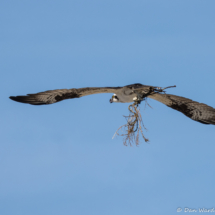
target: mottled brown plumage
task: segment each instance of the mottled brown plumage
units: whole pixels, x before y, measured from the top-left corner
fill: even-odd
[[[148,97],[156,100],[176,110],[181,112],[188,117],[194,120],[204,124],[211,124],[215,125],[215,110],[214,108],[202,103],[196,102],[186,98],[174,95],[168,94],[155,94]]]
[[[78,98],[89,95],[93,94],[104,93],[114,93],[119,88],[115,87],[111,87],[95,88],[91,87],[93,88],[81,88],[75,89],[77,88],[67,89],[62,89],[52,90],[41,92],[34,94],[27,94],[27,96],[11,96],[10,99],[11,99],[18,102],[31,104],[34,105],[40,105],[51,104],[67,99],[71,99]]]
[[[205,104],[196,102],[186,98],[169,94],[165,94],[161,88],[139,84],[134,84],[121,87],[94,87],[66,89],[54,90],[42,92],[34,94],[29,94],[26,96],[11,96],[10,99],[18,102],[31,104],[34,105],[39,105],[50,104],[58,102],[67,99],[79,98],[85,96],[93,94],[106,93],[115,93],[118,97],[117,96],[118,102],[132,102],[134,97],[137,97],[140,101],[147,97],[158,101],[176,110],[181,112],[188,117],[194,120],[204,124],[215,124],[215,109]]]

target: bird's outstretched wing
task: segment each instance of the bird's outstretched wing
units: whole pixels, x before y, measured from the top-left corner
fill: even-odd
[[[151,93],[151,87],[137,83],[137,84],[128,85],[123,87],[90,87],[82,88],[62,89],[52,90],[41,92],[34,94],[28,94],[25,96],[11,96],[10,99],[11,99],[18,102],[31,104],[34,105],[38,105],[51,104],[67,99],[79,98],[85,96],[94,94],[107,93],[116,93],[128,95],[134,93],[135,88],[136,89],[142,89],[142,94],[146,94],[150,91]]]
[[[11,99],[18,102],[31,104],[33,105],[37,105],[52,104],[66,99],[70,99],[77,98],[93,94],[106,93],[115,93],[119,90],[123,88],[121,87],[88,87],[86,88],[81,88],[75,89],[77,88],[67,89],[61,89],[46,91],[34,94],[28,94],[25,96],[11,96],[10,99]]]
[[[204,124],[211,124],[215,125],[215,109],[205,104],[193,101],[189,99],[183,97],[175,96],[177,95],[166,94],[162,94],[156,93],[158,94],[149,95],[148,97],[156,100],[176,110],[181,112],[188,117],[194,120]]]

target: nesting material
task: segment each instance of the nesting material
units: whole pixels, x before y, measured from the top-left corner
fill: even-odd
[[[129,116],[123,116],[125,117],[127,122],[126,124],[119,127],[115,133],[113,137],[113,138],[116,136],[124,136],[123,143],[126,146],[130,145],[131,146],[134,144],[139,145],[140,141],[140,135],[142,135],[142,136],[145,141],[146,142],[150,141],[144,136],[143,129],[147,130],[144,125],[142,119],[141,112],[140,114],[140,109],[137,102],[134,102],[134,103],[128,106],[129,114]]]

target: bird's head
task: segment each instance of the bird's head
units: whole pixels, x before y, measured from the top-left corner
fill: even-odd
[[[119,102],[119,99],[116,94],[113,94],[113,95],[110,100],[110,103],[117,102]]]

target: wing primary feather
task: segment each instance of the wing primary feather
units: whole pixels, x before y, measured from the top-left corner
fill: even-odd
[[[22,103],[26,103],[34,105],[42,105],[47,103],[45,103],[40,101],[36,101],[36,100],[28,96],[10,96],[9,98],[14,101]]]
[[[89,95],[103,93],[114,93],[118,90],[122,88],[123,87],[89,87],[85,88],[81,88],[75,89],[76,88],[69,89],[65,89],[51,90],[38,93],[34,94],[28,94],[25,96],[14,96],[8,97],[12,100],[17,102],[26,103],[34,105],[38,105],[51,104],[67,99],[71,99],[78,98]]]
[[[215,109],[212,107],[205,104],[190,100],[190,99],[174,95],[168,94],[153,94],[155,95],[151,95],[148,97],[156,100],[166,105],[171,108],[176,110],[182,113],[193,120],[197,121],[204,124],[211,124],[215,125]]]

